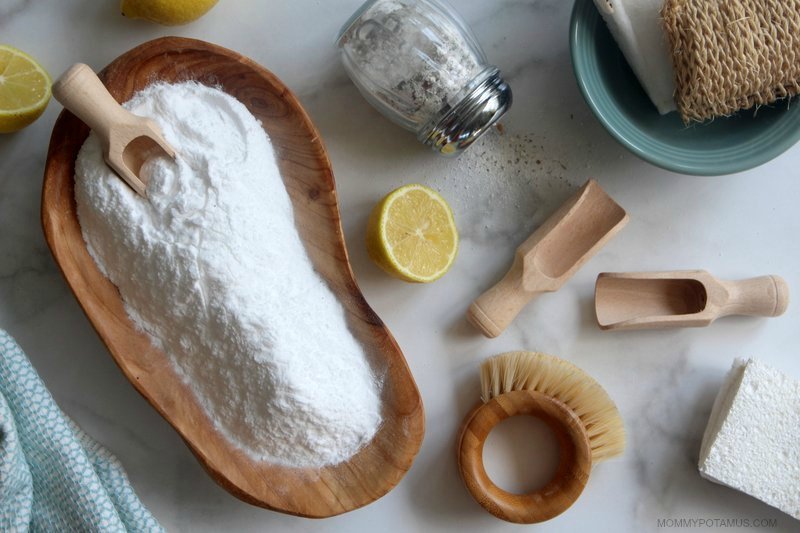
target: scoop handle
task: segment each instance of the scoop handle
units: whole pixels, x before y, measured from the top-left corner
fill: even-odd
[[[525,289],[523,272],[524,268],[522,257],[516,255],[512,266],[502,279],[472,302],[467,312],[467,318],[485,337],[494,338],[500,335],[511,323],[518,314],[541,291],[530,291]]]
[[[112,127],[124,121],[130,115],[111,95],[98,77],[88,65],[81,63],[76,63],[63,73],[53,85],[52,90],[54,97],[70,111],[83,121],[102,139],[108,144]]]
[[[769,275],[737,281],[725,281],[721,282],[728,294],[728,300],[720,308],[720,316],[735,315],[741,315],[773,317],[782,315],[787,309],[789,302],[789,290],[788,285],[784,279],[776,275]]]

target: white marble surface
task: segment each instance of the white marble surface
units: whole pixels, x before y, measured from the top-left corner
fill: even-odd
[[[701,479],[695,469],[700,439],[717,389],[734,356],[757,356],[800,378],[800,304],[779,319],[730,318],[703,330],[603,334],[593,323],[593,282],[599,271],[705,268],[722,277],[737,278],[777,272],[800,291],[798,146],[759,169],[734,176],[708,179],[679,176],[649,166],[624,151],[596,122],[579,94],[569,65],[567,31],[571,3],[563,0],[452,0],[473,26],[492,61],[504,70],[517,98],[506,122],[507,140],[528,134],[538,146],[528,157],[540,159],[544,170],[528,172],[513,195],[488,182],[480,161],[454,163],[438,158],[374,112],[349,82],[336,59],[332,42],[338,29],[361,0],[273,2],[223,0],[206,18],[184,28],[168,29],[120,17],[116,2],[9,0],[0,3],[0,40],[30,52],[55,76],[73,62],[83,60],[98,69],[126,50],[151,38],[171,34],[201,38],[238,50],[271,69],[296,91],[326,140],[337,178],[345,230],[356,276],[367,298],[398,339],[422,392],[427,414],[427,435],[413,468],[393,492],[364,509],[324,521],[309,521],[269,512],[242,503],[213,483],[175,433],[123,378],[66,287],[43,240],[39,219],[40,185],[49,134],[60,106],[54,101],[40,121],[21,133],[0,137],[0,325],[19,340],[64,410],[122,460],[138,493],[160,521],[171,531],[375,531],[511,531],[519,529],[492,518],[470,499],[457,476],[453,445],[461,418],[478,397],[477,365],[487,356],[509,349],[537,349],[566,357],[596,376],[618,403],[630,435],[625,457],[597,466],[580,501],[561,517],[537,527],[536,531],[656,531],[658,518],[777,519],[776,531],[798,531],[799,522],[747,496]],[[498,340],[482,339],[463,322],[467,304],[502,272],[518,242],[588,176],[593,176],[631,213],[629,226],[557,293],[543,297],[521,314],[512,328]],[[390,189],[413,180],[439,187],[456,208],[463,241],[453,272],[435,284],[415,287],[388,278],[369,262],[362,244],[366,217],[372,205]],[[519,453],[520,424],[494,440]],[[517,482],[509,473],[512,455],[493,454],[506,484]],[[513,179],[497,164],[498,181]]]

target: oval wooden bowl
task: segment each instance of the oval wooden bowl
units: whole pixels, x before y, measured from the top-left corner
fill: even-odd
[[[122,103],[156,79],[172,82],[191,80],[218,87],[239,100],[261,121],[273,144],[280,169],[294,208],[296,224],[314,266],[343,304],[351,331],[364,348],[375,371],[384,378],[381,395],[384,422],[372,441],[347,462],[319,469],[295,469],[252,460],[236,449],[214,428],[190,389],[180,380],[164,353],[152,346],[147,336],[137,331],[125,311],[117,288],[101,274],[86,248],[78,222],[73,192],[74,163],[78,152],[90,130],[70,112],[62,111],[53,130],[45,171],[42,200],[42,221],[46,240],[73,293],[120,368],[133,385],[180,434],[203,466],[220,485],[246,502],[281,512],[308,517],[329,517],[372,503],[393,488],[406,473],[419,449],[424,433],[423,406],[416,384],[393,337],[362,296],[351,269],[341,227],[335,185],[329,160],[319,134],[293,94],[270,72],[238,53],[198,40],[168,37],[142,44],[112,62],[99,74],[113,96]]]

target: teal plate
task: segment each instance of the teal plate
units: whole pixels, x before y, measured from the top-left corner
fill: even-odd
[[[684,174],[710,176],[736,173],[756,167],[778,156],[800,140],[800,105],[790,105],[788,100],[767,106],[740,112],[728,118],[719,118],[701,125],[685,126],[676,112],[663,116],[658,113],[629,67],[592,0],[575,0],[570,25],[570,47],[574,73],[584,98],[601,123],[619,142],[640,158],[665,169]]]

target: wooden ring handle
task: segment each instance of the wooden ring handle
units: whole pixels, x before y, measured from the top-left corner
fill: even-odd
[[[576,414],[563,403],[556,399],[536,391],[513,391],[499,396],[475,408],[465,419],[459,440],[458,453],[458,465],[464,483],[475,500],[489,512],[498,518],[511,522],[529,524],[549,520],[565,511],[577,500],[587,483],[592,464],[590,444],[584,426]],[[493,428],[503,420],[515,415],[527,415],[537,417],[547,423],[558,439],[560,456],[558,468],[553,478],[542,488],[532,493],[520,495],[510,493],[499,488],[489,478],[483,465],[483,449],[486,439]]]

